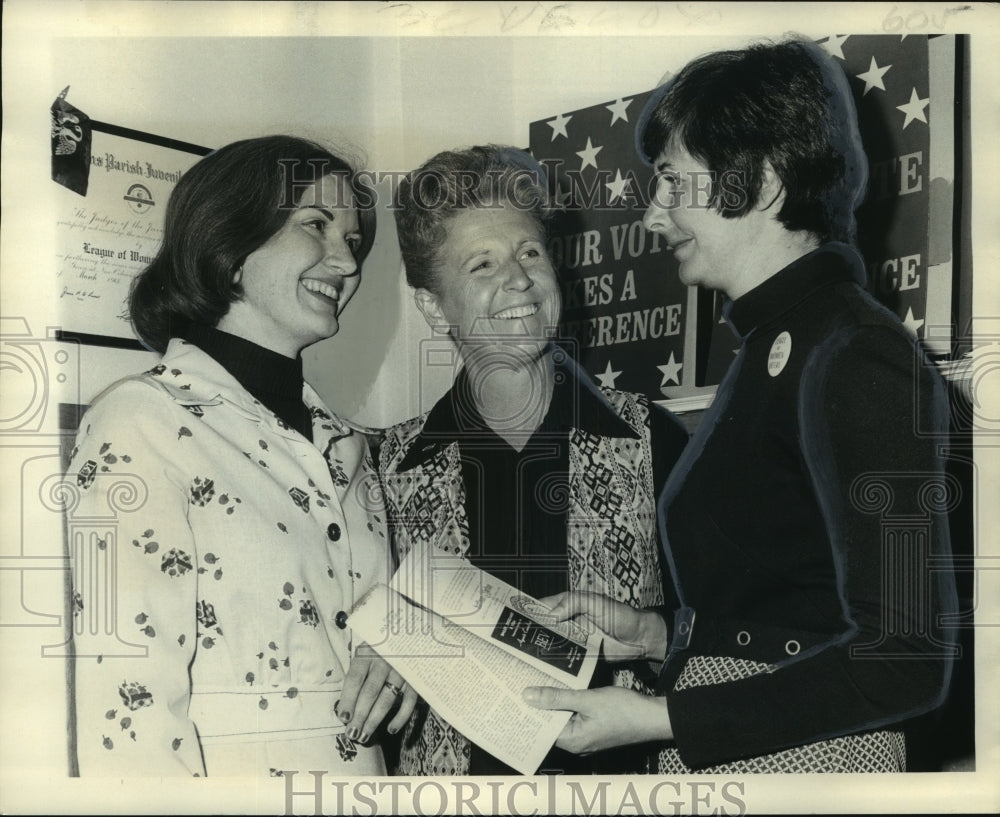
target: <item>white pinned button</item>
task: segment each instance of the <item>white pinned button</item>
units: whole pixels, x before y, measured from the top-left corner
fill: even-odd
[[[775,377],[784,369],[790,357],[792,342],[789,331],[783,331],[775,338],[770,349],[767,365],[767,369],[770,376]]]

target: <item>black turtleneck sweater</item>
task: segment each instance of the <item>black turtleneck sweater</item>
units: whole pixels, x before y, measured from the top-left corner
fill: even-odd
[[[179,334],[183,339],[197,346],[220,364],[258,401],[271,411],[287,425],[312,441],[312,426],[310,413],[302,399],[304,381],[301,357],[290,358],[245,339],[214,328],[197,325],[191,325]]]
[[[947,432],[947,394],[902,324],[863,289],[864,265],[854,249],[832,242],[803,257],[727,306],[724,314],[742,343],[740,351],[667,483],[658,506],[662,537],[682,606],[697,615],[683,636],[676,636],[661,677],[677,748],[686,766],[699,769],[895,723],[937,705],[948,684],[952,634],[945,631],[945,615],[956,611],[953,577],[946,569],[950,551],[939,446]],[[677,684],[691,657],[727,657],[730,674],[746,676],[723,684],[706,669],[698,681]]]

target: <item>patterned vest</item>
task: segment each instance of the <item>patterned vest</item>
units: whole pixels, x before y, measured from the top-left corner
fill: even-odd
[[[653,479],[647,399],[637,395],[602,388],[601,392],[620,417],[638,434],[638,438],[601,437],[575,428],[570,434],[568,482],[560,487],[567,493],[567,553],[569,587],[601,593],[639,608],[663,604],[659,548],[656,537],[656,496]],[[396,471],[426,421],[426,414],[388,429],[380,450],[380,472],[394,550],[401,560],[418,541],[463,555],[469,549],[469,530],[458,446],[455,442],[442,448],[422,464],[401,473]],[[398,773],[406,775],[468,775],[471,743],[432,710],[423,706],[416,711],[405,729]],[[652,694],[651,690],[628,669],[615,669],[615,684]],[[658,768],[655,756],[646,768],[632,770],[638,773]]]

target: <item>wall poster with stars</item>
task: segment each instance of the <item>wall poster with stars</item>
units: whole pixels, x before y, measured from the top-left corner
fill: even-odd
[[[634,125],[652,90],[530,123],[530,152],[547,170],[550,186],[563,210],[549,245],[563,291],[563,322],[559,332],[582,365],[604,386],[641,393],[658,400],[682,384],[686,359],[685,330],[689,320],[687,288],[677,279],[675,263],[661,236],[646,231],[641,222],[652,174],[634,149]]]
[[[868,192],[858,212],[858,244],[867,266],[869,291],[905,323],[932,355],[948,355],[952,339],[951,326],[961,318],[953,308],[955,275],[961,272],[954,263],[953,231],[955,198],[956,116],[956,38],[952,36],[835,35],[818,43],[843,66],[854,96],[862,140],[869,162]],[[708,354],[704,368],[706,384],[717,384],[735,356],[737,341],[721,319],[722,298],[715,297]]]
[[[564,311],[560,332],[581,363],[603,385],[643,393],[653,399],[688,397],[718,384],[735,355],[736,339],[721,318],[722,297],[701,289],[691,297],[677,278],[676,263],[660,237],[643,229],[642,214],[650,193],[651,171],[635,153],[634,127],[652,89],[530,123],[530,153],[547,169],[550,187],[564,209],[550,245],[563,290]],[[869,290],[940,356],[949,353],[957,292],[954,283],[959,273],[953,253],[956,137],[956,38],[952,36],[837,35],[818,41],[843,66],[855,98],[863,144],[870,161],[868,193],[858,214],[858,244],[868,267]]]

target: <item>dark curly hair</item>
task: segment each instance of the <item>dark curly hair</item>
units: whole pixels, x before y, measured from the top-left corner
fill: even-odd
[[[150,347],[163,353],[170,339],[188,324],[215,326],[242,295],[242,289],[234,275],[247,258],[283,226],[299,196],[308,185],[329,174],[344,174],[351,182],[363,241],[356,254],[359,270],[374,241],[376,224],[374,192],[362,182],[352,164],[313,142],[292,136],[274,135],[235,142],[217,150],[197,162],[179,180],[168,201],[162,245],[154,259],[133,282],[129,297],[129,315],[138,336]]]

